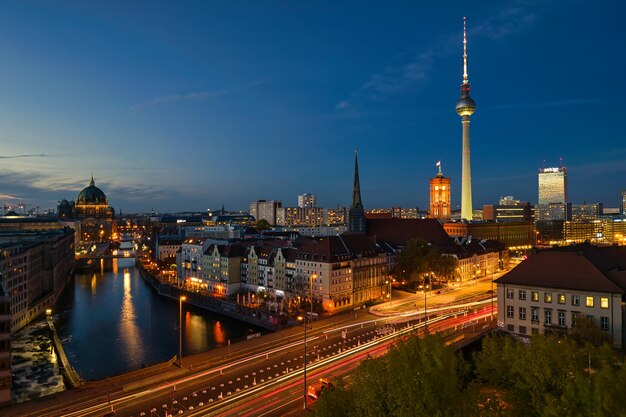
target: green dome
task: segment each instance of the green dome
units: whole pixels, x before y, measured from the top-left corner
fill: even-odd
[[[82,190],[79,194],[77,198],[77,204],[108,204],[106,197],[103,191],[97,187],[96,187],[92,176],[92,178],[89,186]]]

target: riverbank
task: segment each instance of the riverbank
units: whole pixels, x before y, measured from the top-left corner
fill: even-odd
[[[62,366],[60,368],[66,381],[71,388],[76,388],[81,386],[83,381],[70,363],[63,347],[61,340],[58,335],[50,314],[46,314],[46,321],[52,335],[52,339],[59,359],[60,359]]]
[[[159,281],[156,277],[146,270],[141,262],[137,261],[136,265],[142,278],[161,296],[169,298],[178,301],[182,295],[186,297],[185,303],[222,315],[259,327],[269,330],[278,330],[286,326],[281,325],[279,317],[268,313],[257,308],[252,308],[244,305],[218,298],[198,292],[190,291]]]

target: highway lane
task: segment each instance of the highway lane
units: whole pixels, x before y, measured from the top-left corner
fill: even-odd
[[[198,409],[198,415],[205,415],[212,410],[222,409],[243,397],[248,398],[271,387],[296,378],[301,381],[303,354],[302,339],[278,348],[267,350],[247,358],[228,361],[204,371],[151,388],[106,402],[65,414],[69,417],[82,415],[93,416],[101,416],[112,407],[118,415],[139,416],[147,416],[183,413],[187,415]],[[307,340],[309,345],[307,357],[309,369],[314,370],[340,359],[370,348],[386,340],[391,340],[412,330],[410,327],[422,321],[418,314],[411,317],[392,317],[384,320],[378,319],[356,324],[352,323],[333,329],[319,329]],[[344,341],[342,335],[342,328],[348,330]],[[348,346],[354,351],[345,352]],[[442,320],[436,318],[429,321]]]
[[[148,388],[129,391],[118,391],[109,395],[102,393],[79,399],[79,395],[69,403],[50,406],[34,412],[18,415],[49,416],[103,416],[113,408],[117,415],[141,416],[176,414],[182,411],[186,415],[195,409],[219,408],[232,403],[244,393],[249,397],[257,393],[252,390],[288,380],[287,376],[301,379],[303,357],[302,352],[302,332],[301,327],[270,335],[271,338],[259,338],[252,347],[242,349],[234,344],[232,352],[225,352],[222,356],[193,364],[193,370],[187,370],[187,375],[172,378],[169,382],[157,384]],[[353,317],[354,312],[328,320],[324,323],[316,323],[308,338],[308,367],[338,355],[338,350],[350,345],[354,349],[374,337],[381,338],[381,331],[390,326],[401,327],[407,323],[416,324],[422,319],[423,312],[406,312],[396,316],[381,318],[359,311],[360,317]],[[437,314],[442,314],[458,307],[449,306]],[[342,336],[342,330],[347,330],[345,342]],[[476,308],[476,303],[464,308]]]
[[[220,411],[209,415],[213,415],[221,417],[276,416],[297,416],[304,415],[302,410],[303,402],[303,385],[301,376],[287,384],[272,390],[261,396],[241,401],[234,407],[226,411]],[[310,384],[322,378],[332,379],[336,377],[343,377],[348,387],[350,383],[350,375],[365,357],[374,357],[386,354],[390,347],[397,341],[397,337],[401,335],[415,335],[414,331],[403,333],[397,330],[396,334],[391,334],[366,348],[353,351],[353,353],[342,357],[313,371],[307,379]],[[490,306],[473,314],[463,316],[447,318],[436,322],[433,319],[429,326],[434,332],[442,332],[456,329],[461,332],[467,324],[490,318],[491,313]],[[420,332],[417,334],[423,334],[423,324],[414,327]],[[309,399],[307,403],[309,408],[313,406],[313,401]]]

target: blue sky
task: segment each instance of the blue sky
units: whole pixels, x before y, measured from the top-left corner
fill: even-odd
[[[118,211],[201,210],[208,208],[246,209],[252,199],[280,199],[286,207],[296,205],[298,193],[316,193],[320,205],[330,207],[350,204],[354,148],[358,146],[362,195],[366,207],[428,206],[428,178],[436,173],[435,163],[441,159],[444,173],[452,178],[454,207],[460,204],[461,122],[454,111],[462,75],[462,17],[468,18],[469,77],[477,109],[470,122],[474,207],[495,203],[502,194],[537,203],[537,168],[557,165],[561,156],[569,170],[570,200],[617,206],[619,189],[626,188],[626,144],[621,104],[626,88],[625,30],[626,3],[621,1],[528,1],[435,2],[237,1],[211,2],[16,2],[3,4],[0,20],[0,203],[28,202],[46,209],[62,198],[74,199],[92,175]]]

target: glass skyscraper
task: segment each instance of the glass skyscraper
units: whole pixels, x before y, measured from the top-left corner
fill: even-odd
[[[567,190],[567,171],[565,167],[560,167],[556,168],[543,168],[539,170],[538,179],[538,204],[565,203],[568,201]]]

